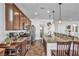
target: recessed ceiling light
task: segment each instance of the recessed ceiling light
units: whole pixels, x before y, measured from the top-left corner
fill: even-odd
[[[50,11],[47,11],[47,13],[50,13]]]
[[[38,13],[36,12],[33,14],[38,15]]]

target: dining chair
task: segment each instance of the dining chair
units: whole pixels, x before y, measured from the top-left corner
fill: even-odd
[[[79,41],[73,41],[73,47],[72,56],[79,56]]]
[[[55,56],[69,56],[70,54],[71,41],[66,41],[68,42],[57,42],[57,49],[56,54],[53,53],[53,49],[52,51],[52,55]]]

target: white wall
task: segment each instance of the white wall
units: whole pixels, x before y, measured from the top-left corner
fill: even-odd
[[[55,21],[55,23],[52,28],[53,28],[52,32],[53,31],[66,34],[65,29],[66,26],[68,25],[77,24],[78,26],[78,33],[73,34],[76,36],[79,36],[79,21],[62,21],[62,24],[58,24],[58,21]],[[44,33],[48,32],[47,31],[46,28],[46,24],[49,20],[46,21],[46,19],[40,20],[42,19],[30,19],[32,20],[32,24],[34,24],[35,25],[37,30],[36,31],[36,39],[39,39],[40,37],[40,31],[39,24],[43,24],[45,28],[44,29]]]
[[[40,25],[39,27],[40,21],[39,22],[37,18],[37,20],[35,19],[31,19],[32,23],[32,26],[33,24],[36,28],[36,32],[35,33],[36,35],[35,40],[39,40],[40,38]]]
[[[40,38],[40,25],[41,23],[44,27],[44,34],[48,33],[47,32],[47,28],[46,30],[47,26],[46,28],[47,24],[48,20],[49,21],[48,19],[30,19],[32,20],[32,24],[35,25],[36,29],[36,40],[39,40]],[[53,32],[55,28],[54,29],[54,24],[52,27],[53,30],[51,31]]]
[[[69,25],[77,24],[78,26],[78,33],[75,33],[75,36],[78,36],[79,34],[79,21],[62,21],[62,24],[58,24],[57,20],[55,23],[55,30],[56,28],[55,32],[64,33],[66,34],[65,29],[66,26]]]
[[[0,42],[1,42],[5,39],[6,35],[5,30],[5,4],[0,3]]]

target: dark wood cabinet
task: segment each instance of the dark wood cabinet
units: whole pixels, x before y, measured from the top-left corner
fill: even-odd
[[[26,41],[25,39],[22,43],[22,51],[21,55],[24,56],[26,53]]]
[[[20,12],[18,8],[13,5],[13,30],[19,30],[20,28]]]
[[[12,4],[5,4],[5,17],[6,15],[5,22],[6,30],[12,30],[13,28],[13,8]]]
[[[20,29],[24,29],[25,24],[27,24],[27,19],[21,12],[20,15]]]
[[[28,21],[28,25],[31,25],[31,21],[29,19]]]
[[[10,3],[6,3],[5,6],[5,17],[6,15],[5,22],[6,30],[23,30],[25,25],[25,24],[30,25],[31,25],[31,20],[29,20],[29,19],[18,7],[14,4]]]

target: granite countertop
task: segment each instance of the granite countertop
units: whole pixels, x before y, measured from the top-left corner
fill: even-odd
[[[62,39],[55,37],[51,36],[53,37],[44,37],[45,41],[48,43],[53,43],[62,42],[73,41],[70,39],[71,40],[67,39]]]
[[[7,44],[3,43],[0,44],[0,48],[13,48],[13,49],[20,45],[24,40],[25,42],[25,37],[22,37],[18,38],[18,40],[14,41],[11,42],[11,44]]]
[[[24,40],[25,42],[25,38],[24,37],[20,37],[20,39],[19,37],[17,41],[13,41],[11,45],[10,44],[10,48],[15,48],[19,46],[20,46],[20,45]]]
[[[16,40],[17,41],[12,41],[12,43],[14,43],[18,42],[19,43],[24,41],[25,39],[25,37],[21,37]]]

